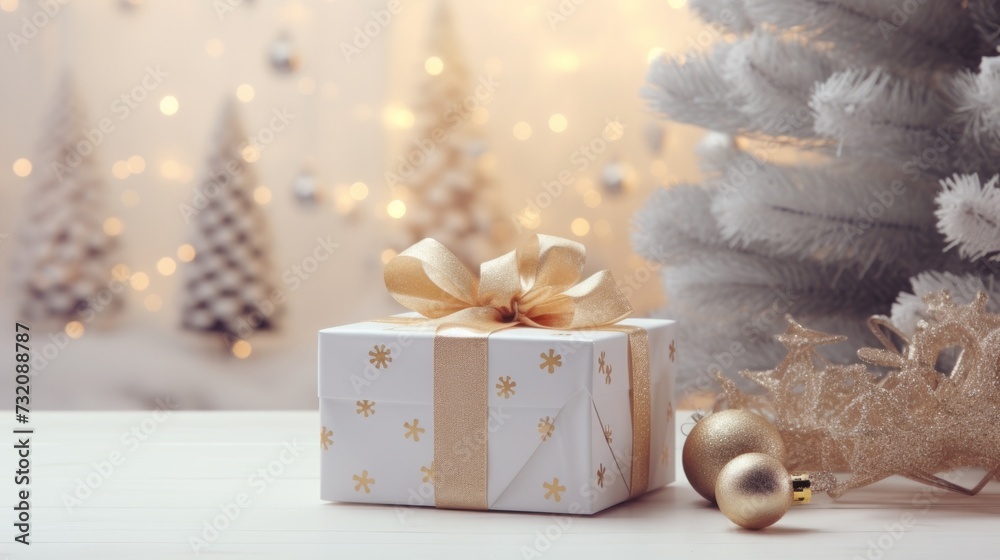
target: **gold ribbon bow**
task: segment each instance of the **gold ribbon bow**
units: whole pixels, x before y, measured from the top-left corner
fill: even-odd
[[[477,279],[455,255],[434,239],[423,239],[388,261],[383,272],[387,289],[398,302],[428,319],[416,322],[437,327],[434,348],[434,446],[436,507],[463,509],[487,509],[487,476],[488,390],[487,337],[492,332],[519,325],[555,329],[582,329],[610,326],[631,314],[631,306],[606,269],[581,281],[586,252],[582,244],[555,236],[535,235],[522,248],[481,264]],[[633,381],[633,418],[645,418],[645,442],[633,440],[633,488],[637,487],[636,468],[645,470],[638,478],[648,477],[649,373],[648,363],[635,365],[646,378]],[[649,352],[644,330],[626,326],[630,343],[630,371],[634,361],[645,361]],[[636,466],[636,445],[645,449]],[[635,394],[642,395],[637,407]]]
[[[518,323],[529,326],[556,329],[576,329],[596,327],[615,323],[631,314],[631,307],[607,270],[601,271],[580,282],[587,250],[582,244],[554,236],[534,235],[525,246],[482,264],[478,280],[457,257],[436,240],[425,239],[405,250],[387,263],[384,273],[387,289],[399,303],[431,319],[441,319],[453,316],[441,323],[462,323],[466,326],[493,330],[496,323]]]

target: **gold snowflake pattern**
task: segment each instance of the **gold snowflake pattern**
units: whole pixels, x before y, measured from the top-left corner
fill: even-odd
[[[538,427],[538,431],[541,436],[541,441],[546,441],[550,437],[551,437],[554,431],[554,420],[548,416],[539,419]]]
[[[557,502],[561,501],[560,493],[566,491],[566,487],[559,484],[559,479],[554,476],[552,483],[544,482],[543,486],[547,491],[544,496],[545,500],[552,499]]]
[[[543,360],[539,367],[540,369],[544,369],[548,368],[548,373],[553,374],[556,368],[562,366],[561,354],[555,354],[554,349],[549,349],[547,354],[542,352],[540,356]]]
[[[405,422],[403,426],[407,430],[403,437],[409,439],[412,436],[414,442],[419,442],[419,438],[421,433],[425,433],[427,431],[418,425],[420,421],[414,417],[412,424],[409,422]]]
[[[366,400],[360,400],[356,402],[357,409],[356,412],[358,414],[363,414],[365,418],[375,414],[374,407],[376,403],[374,401]]]
[[[376,369],[388,368],[388,364],[392,361],[391,354],[391,350],[384,345],[375,345],[372,350],[367,353],[371,356],[370,363],[374,365]]]
[[[434,464],[435,463],[431,462],[430,466],[422,466],[421,471],[424,475],[422,480],[426,483],[434,484],[434,477],[435,475]]]
[[[321,438],[320,443],[324,451],[329,449],[329,448],[333,443],[332,437],[333,433],[332,431],[327,429],[325,426],[321,426]]]
[[[674,410],[672,404],[672,402],[668,402],[665,415],[668,423],[672,421],[674,418]]]
[[[669,346],[669,359],[672,363],[673,362],[675,361],[676,353],[676,345],[674,340],[672,340]]]
[[[361,475],[353,474],[353,480],[358,483],[354,487],[357,492],[360,492],[363,487],[365,494],[371,493],[370,485],[375,484],[375,479],[368,476],[368,470],[363,470]]]
[[[512,381],[510,376],[503,377],[502,376],[498,378],[499,382],[495,386],[498,390],[497,395],[507,399],[508,399],[517,392],[513,389],[518,384],[514,381]]]
[[[606,440],[609,445],[611,444],[613,440],[612,435],[612,430],[610,425],[606,425],[603,430],[604,431],[604,435]]]
[[[597,471],[597,482],[598,486],[602,488],[604,487],[606,470],[606,469],[601,462]]]
[[[611,378],[612,368],[610,364],[606,360],[606,352],[602,350],[598,360],[598,372],[605,375],[605,384],[611,384]]]
[[[665,445],[661,453],[661,464],[667,464],[669,460],[669,454],[668,450]]]

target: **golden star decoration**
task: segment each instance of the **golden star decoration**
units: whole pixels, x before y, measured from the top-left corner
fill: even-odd
[[[549,349],[547,354],[542,352],[540,356],[543,360],[538,369],[548,369],[548,374],[554,374],[555,369],[562,366],[561,354],[555,354],[554,349]]]
[[[354,490],[360,492],[363,487],[365,494],[371,493],[370,485],[374,485],[375,479],[368,476],[369,474],[367,470],[363,470],[361,475],[354,474],[352,478],[357,483],[354,488]]]
[[[403,437],[408,439],[412,437],[414,442],[419,442],[420,434],[426,432],[425,428],[419,427],[419,420],[414,417],[412,424],[409,422],[404,422],[404,427],[406,431]]]
[[[552,499],[557,502],[561,501],[560,493],[566,491],[566,487],[559,484],[559,479],[554,476],[552,483],[544,482],[543,486],[547,491],[544,496],[545,500]]]
[[[374,401],[366,400],[360,400],[356,402],[357,409],[356,412],[358,414],[363,414],[365,418],[375,414],[374,407],[376,403]]]
[[[611,381],[612,366],[606,361],[606,352],[602,350],[598,360],[598,372],[605,375],[605,383],[610,385]]]
[[[601,462],[597,471],[597,485],[602,488],[604,487],[606,469]]]
[[[498,397],[502,396],[503,398],[508,399],[517,392],[513,389],[518,384],[508,376],[504,377],[502,376],[498,378],[499,382],[495,386],[498,390],[497,395]]]
[[[422,466],[421,471],[424,475],[422,479],[423,482],[433,484],[434,482],[434,477],[435,473],[434,468],[434,464],[433,462],[428,466]]]
[[[538,427],[538,431],[541,437],[541,441],[545,441],[550,437],[551,437],[554,431],[554,421],[549,417],[548,416],[539,419]]]
[[[610,425],[607,425],[603,428],[604,436],[608,444],[611,444],[613,440],[612,437],[612,430]]]
[[[320,443],[324,451],[329,449],[329,448],[333,443],[332,437],[333,433],[332,431],[327,429],[325,426],[321,426],[321,434]]]
[[[391,354],[391,350],[384,345],[375,345],[372,350],[367,353],[372,357],[369,360],[370,364],[374,365],[376,369],[388,368],[388,364],[392,361]]]
[[[815,348],[844,338],[806,329],[788,317],[789,327],[779,339],[789,353],[773,370],[742,373],[765,388],[764,395],[743,394],[732,381],[721,377],[724,400],[729,407],[756,409],[772,417],[789,450],[788,468],[818,472],[813,489],[827,492],[833,497],[897,474],[936,487],[966,494],[977,494],[1000,470],[1000,409],[1000,315],[986,312],[987,296],[981,292],[970,305],[956,305],[946,291],[925,296],[927,319],[919,321],[911,337],[900,331],[884,316],[871,317],[868,326],[884,348],[862,348],[858,353],[863,362],[889,370],[879,377],[864,364],[832,365],[816,352]],[[964,468],[983,470],[989,474],[970,487],[963,487],[935,475]],[[851,478],[842,481],[833,472],[850,472]],[[944,352],[952,348],[960,350],[957,358]]]

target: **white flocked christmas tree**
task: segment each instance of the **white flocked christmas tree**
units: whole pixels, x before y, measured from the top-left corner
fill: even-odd
[[[248,142],[235,103],[229,100],[224,107],[213,140],[205,178],[199,185],[196,197],[202,196],[205,203],[191,205],[190,220],[195,258],[185,265],[185,280],[182,315],[183,326],[189,330],[220,334],[229,346],[248,338],[256,332],[275,328],[283,298],[276,298],[274,275],[270,252],[269,228],[263,210],[253,199],[253,191],[258,185],[251,162],[259,156],[259,149]]]
[[[850,343],[827,347],[827,356],[839,362],[856,361],[856,347],[876,342],[865,336],[864,319],[873,314],[891,314],[896,324],[911,329],[925,312],[920,294],[949,288],[959,301],[969,301],[977,289],[989,292],[996,311],[1000,297],[1000,195],[995,178],[1000,169],[1000,10],[994,2],[954,0],[903,2],[892,0],[690,0],[715,41],[684,56],[653,61],[645,94],[655,109],[669,119],[710,129],[699,150],[706,179],[702,185],[677,185],[658,191],[636,217],[636,250],[665,264],[663,279],[670,303],[666,314],[681,321],[685,329],[681,387],[711,388],[712,373],[771,368],[786,352],[771,336],[785,328],[784,315],[789,312],[809,327],[850,336]]]
[[[433,237],[447,246],[468,264],[473,265],[484,259],[496,256],[512,234],[512,227],[505,218],[489,174],[488,163],[491,157],[473,122],[478,108],[490,101],[474,95],[472,79],[465,65],[448,6],[444,1],[437,6],[430,28],[430,42],[425,65],[427,75],[420,91],[420,98],[415,106],[416,135],[397,160],[399,164],[387,176],[390,187],[405,190],[408,200],[404,225],[407,245],[428,237]]]
[[[25,193],[24,217],[16,247],[13,278],[20,306],[19,317],[27,321],[44,321],[60,328],[62,323],[78,320],[82,323],[103,322],[120,307],[120,290],[113,286],[111,257],[116,246],[113,236],[121,232],[121,222],[107,215],[104,204],[104,185],[95,153],[98,138],[85,136],[92,124],[87,119],[71,77],[66,76],[56,91],[54,107],[44,125],[41,149]]]

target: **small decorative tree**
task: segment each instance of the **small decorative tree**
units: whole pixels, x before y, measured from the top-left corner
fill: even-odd
[[[495,256],[499,247],[512,236],[512,227],[505,218],[483,160],[487,153],[485,145],[470,121],[474,113],[467,105],[468,100],[483,102],[472,95],[470,76],[462,58],[451,15],[446,3],[440,3],[431,26],[430,45],[426,67],[428,74],[415,109],[418,133],[409,150],[401,156],[396,173],[389,173],[389,184],[394,187],[405,186],[410,195],[410,203],[404,221],[410,244],[428,236],[440,240],[468,264],[476,264],[484,258]]]
[[[253,198],[253,191],[257,185],[256,176],[248,160],[254,157],[258,148],[249,144],[234,102],[225,103],[213,143],[213,151],[207,161],[208,171],[195,196],[206,202],[192,206],[192,244],[195,249],[195,258],[185,266],[185,284],[183,294],[183,326],[189,330],[222,334],[229,345],[248,337],[255,331],[273,329],[282,298],[275,297],[268,228],[265,215]]]
[[[112,277],[111,257],[116,245],[113,236],[120,231],[120,222],[113,220],[106,222],[103,194],[104,186],[94,152],[99,139],[85,135],[91,124],[86,118],[71,77],[66,76],[59,85],[38,158],[35,162],[31,184],[26,191],[22,225],[15,250],[13,279],[20,296],[20,318],[31,321],[64,322],[79,320],[88,322],[120,307],[119,299],[109,287]]]

